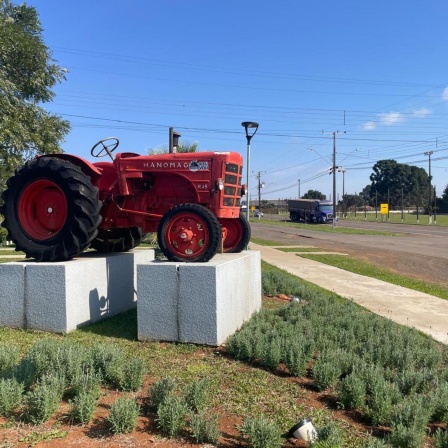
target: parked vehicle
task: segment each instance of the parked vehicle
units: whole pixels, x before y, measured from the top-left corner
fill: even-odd
[[[96,157],[109,156],[112,161],[91,163],[80,157],[67,154],[43,155],[27,162],[7,182],[7,188],[2,195],[4,206],[0,211],[4,216],[3,226],[8,230],[8,240],[12,240],[17,248],[38,261],[61,261],[73,258],[89,247],[103,253],[128,251],[139,244],[146,233],[157,232],[159,246],[167,258],[174,261],[203,262],[210,260],[222,245],[224,252],[240,252],[247,247],[250,237],[250,228],[244,215],[240,214],[240,199],[245,190],[242,185],[243,159],[237,152],[174,153],[144,156],[129,152],[118,153],[115,158],[111,154],[119,145],[119,140],[114,137],[99,141],[92,147],[91,154]]]
[[[288,200],[288,209],[290,213],[290,219],[293,221],[301,221],[313,223],[332,223],[334,218],[333,207],[333,203],[330,201],[326,201],[311,199],[299,199],[297,200]]]
[[[255,210],[254,213],[254,217],[259,218],[263,217],[264,216],[263,212],[259,211],[260,210]]]

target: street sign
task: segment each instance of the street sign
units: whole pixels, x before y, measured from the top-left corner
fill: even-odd
[[[380,214],[385,215],[387,215],[389,211],[388,203],[382,203],[380,206]]]

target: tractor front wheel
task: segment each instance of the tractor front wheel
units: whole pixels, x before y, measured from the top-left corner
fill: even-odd
[[[250,240],[251,234],[250,226],[246,218],[243,214],[240,214],[239,218],[231,218],[221,219],[220,222],[223,228],[223,232],[225,236],[224,242],[223,244],[224,252],[234,253],[238,253],[247,248]]]
[[[26,256],[41,261],[63,261],[74,257],[88,247],[97,234],[97,229],[101,221],[100,211],[102,202],[98,199],[98,189],[92,185],[90,177],[83,173],[79,167],[67,161],[53,157],[39,157],[28,162],[7,181],[7,188],[2,195],[4,202],[3,213],[5,218],[2,224],[8,231],[8,238],[14,242],[17,250],[25,252]]]
[[[128,228],[124,228],[107,230],[98,229],[98,236],[91,242],[91,247],[97,251],[102,253],[119,252],[126,252],[139,245],[144,237],[144,235],[141,228],[137,227],[132,227]]]
[[[170,261],[193,262],[205,262],[210,260],[216,253],[221,241],[221,227],[219,222],[215,215],[205,207],[198,204],[182,204],[175,207],[166,212],[159,224],[158,229],[158,241],[160,249]]]

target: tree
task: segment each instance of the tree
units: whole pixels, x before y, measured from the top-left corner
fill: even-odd
[[[402,196],[407,198],[407,202],[414,204],[427,205],[429,182],[427,173],[424,169],[409,165],[397,163],[395,160],[390,159],[388,160],[379,160],[373,167],[373,172],[370,176],[371,184],[362,191],[369,194],[370,200],[370,205],[374,204],[376,197],[378,204],[383,203],[389,203],[391,208],[401,208],[401,200]]]
[[[320,192],[316,190],[309,190],[301,197],[304,199],[310,199],[325,200],[326,198],[327,197]]]
[[[360,207],[364,205],[364,200],[362,194],[345,194],[343,200],[344,205],[346,211],[353,207]]]
[[[178,146],[176,150],[177,153],[193,153],[197,152],[198,146],[199,143],[197,142],[190,143],[190,142],[184,140],[180,140]],[[164,145],[160,145],[162,146],[155,147],[148,150],[148,154],[153,155],[162,154],[166,154],[170,151],[169,150],[168,146]]]
[[[448,213],[448,184],[443,191],[441,198],[437,198],[436,201],[437,207],[437,211],[440,213]]]
[[[70,130],[69,122],[47,111],[39,104],[52,101],[54,97],[53,86],[65,79],[66,70],[58,66],[52,58],[50,51],[43,41],[42,30],[36,9],[25,4],[15,5],[8,0],[0,0],[0,191],[4,190],[6,180],[17,166],[39,153],[56,153],[63,152],[59,144]]]

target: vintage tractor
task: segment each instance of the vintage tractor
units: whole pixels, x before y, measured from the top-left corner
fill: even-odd
[[[7,182],[7,188],[2,195],[4,205],[1,212],[4,216],[3,226],[8,230],[8,239],[16,243],[16,249],[39,261],[61,261],[73,258],[89,247],[103,253],[128,251],[138,245],[146,233],[157,232],[159,247],[170,261],[203,262],[210,260],[220,248],[225,252],[240,252],[247,247],[250,237],[250,227],[244,216],[240,214],[240,199],[242,195],[242,155],[232,152],[174,153],[144,156],[130,152],[118,153],[115,158],[111,154],[119,145],[119,140],[113,137],[100,141],[92,147],[91,154],[96,157],[109,156],[112,161],[92,163],[75,155],[59,154],[39,156],[25,163]]]

